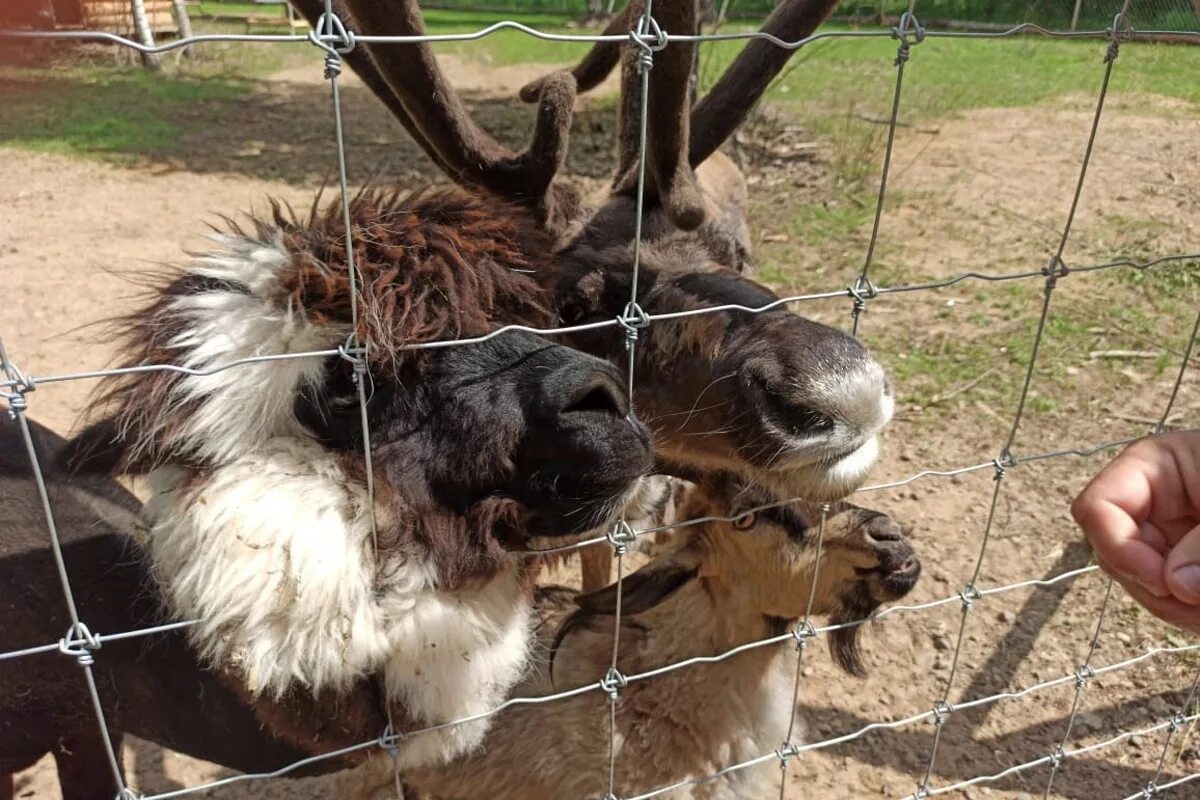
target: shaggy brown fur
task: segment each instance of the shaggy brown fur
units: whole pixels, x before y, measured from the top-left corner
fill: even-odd
[[[532,275],[549,270],[550,239],[522,208],[482,194],[451,187],[435,187],[411,195],[396,189],[366,188],[349,201],[355,266],[361,278],[358,335],[380,347],[374,359],[404,360],[404,346],[484,334],[496,324],[539,324],[550,319]],[[317,323],[349,323],[351,315],[342,203],[333,201],[304,220],[275,203],[270,220],[253,220],[255,237],[265,242],[278,235],[294,258],[294,268],[284,274],[283,284],[291,299]]]
[[[358,284],[358,336],[373,344],[367,355],[372,366],[396,373],[405,365],[421,366],[422,352],[404,348],[430,342],[485,334],[499,324],[547,325],[552,320],[533,275],[548,272],[551,240],[523,208],[455,187],[429,188],[411,195],[395,189],[365,188],[350,200],[351,233]],[[293,260],[281,276],[279,306],[289,304],[314,323],[351,327],[350,276],[346,254],[343,208],[336,200],[320,208],[319,199],[305,218],[275,201],[268,216],[251,218],[246,225],[227,219],[225,232],[267,243],[280,241]],[[164,452],[160,443],[171,440],[192,409],[176,407],[174,415],[161,413],[183,375],[163,372],[110,376],[100,383],[91,408],[97,418],[114,409],[117,413],[103,425],[88,432],[76,451],[80,464],[108,442],[139,430],[144,433],[114,466],[131,472],[147,472],[170,456],[186,458],[186,454]],[[189,321],[175,311],[178,297],[215,289],[239,290],[203,276],[188,274],[181,277],[159,276],[149,304],[109,323],[123,357],[116,366],[123,368],[175,364],[179,355],[168,346]]]

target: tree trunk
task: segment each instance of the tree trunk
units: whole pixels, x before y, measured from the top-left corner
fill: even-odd
[[[145,46],[152,48],[155,44],[143,0],[131,0],[131,8],[135,27],[139,40]],[[161,64],[157,55],[148,53],[140,53],[142,63],[145,68],[156,71],[161,70]]]
[[[176,20],[179,36],[184,39],[190,38],[193,34],[189,16],[186,7],[185,0],[172,0],[172,4]],[[181,55],[190,59],[194,58],[194,54],[190,46],[182,49]]]

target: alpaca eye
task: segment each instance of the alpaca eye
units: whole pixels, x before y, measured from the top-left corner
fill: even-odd
[[[747,530],[751,528],[756,524],[758,516],[757,512],[752,512],[745,515],[737,517],[733,522],[734,528],[738,530]]]

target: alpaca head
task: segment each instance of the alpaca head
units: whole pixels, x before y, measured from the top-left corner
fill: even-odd
[[[651,462],[647,433],[630,412],[616,367],[532,334],[510,331],[473,345],[423,348],[457,338],[484,336],[509,323],[537,324],[549,319],[530,273],[546,269],[550,243],[519,209],[458,190],[438,190],[411,196],[366,190],[351,203],[352,230],[359,283],[354,301],[339,204],[300,219],[283,209],[215,236],[217,247],[156,287],[148,305],[120,321],[124,373],[108,378],[94,412],[98,419],[69,449],[76,466],[145,474],[170,465],[203,482],[205,475],[257,453],[270,442],[291,439],[318,445],[351,482],[366,485],[363,422],[369,431],[379,524],[423,516],[433,529],[457,530],[470,539],[469,554],[483,573],[502,551],[533,535],[558,536],[587,530],[606,521]],[[353,333],[368,345],[355,351],[343,347]],[[266,356],[284,357],[222,368]]]

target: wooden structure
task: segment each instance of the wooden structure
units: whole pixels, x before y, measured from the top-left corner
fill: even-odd
[[[18,28],[95,30],[136,37],[132,7],[129,0],[0,0],[0,23]],[[151,31],[156,34],[177,34],[177,24],[172,13],[172,0],[143,0]]]

